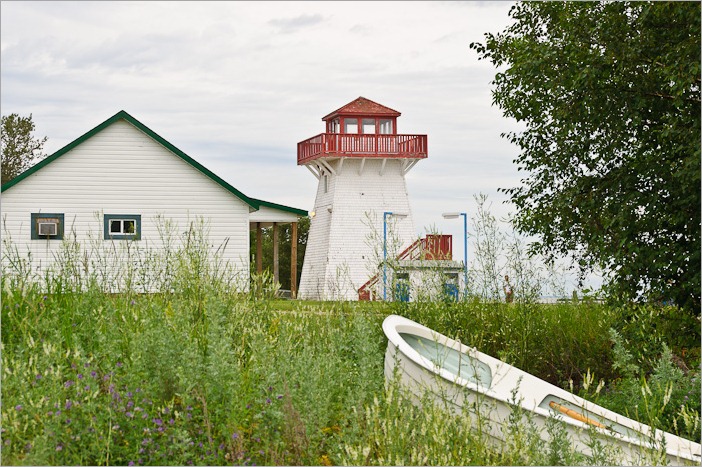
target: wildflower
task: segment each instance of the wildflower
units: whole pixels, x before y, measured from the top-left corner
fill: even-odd
[[[23,407],[22,405],[16,405],[15,408],[16,411],[21,411]]]
[[[25,452],[26,452],[30,451],[32,447],[31,443],[27,443],[25,446]]]
[[[84,365],[85,368],[88,368],[90,365],[89,361],[88,363],[87,361]]]
[[[271,403],[271,399],[269,398],[266,399],[266,404],[270,404]]]
[[[71,387],[74,383],[72,380],[67,380],[69,381],[66,381],[64,385],[66,389],[67,388]]]
[[[278,395],[277,398],[279,400],[281,400],[283,397],[283,395]]]
[[[117,368],[122,368],[123,364],[122,362],[117,362],[116,364]]]
[[[187,406],[186,410],[189,412],[192,411],[192,406],[188,405],[190,406]]]
[[[174,419],[171,418],[168,423],[171,425],[173,425],[175,423]]]
[[[128,401],[127,406],[129,408],[130,408],[134,405],[133,401],[129,400],[131,401]]]
[[[129,461],[128,466],[133,466],[135,465],[134,461]]]
[[[73,404],[72,403],[70,400],[67,400],[65,404],[65,409],[67,410],[71,408]]]
[[[64,445],[61,444],[57,445],[55,450],[58,451],[62,451],[63,447],[63,446]]]
[[[129,398],[132,398],[133,397],[133,393],[130,391],[131,392],[127,392],[126,396]]]
[[[161,426],[163,423],[162,419],[156,418],[152,420],[157,426]]]
[[[95,371],[91,371],[90,375],[92,375],[90,376],[94,378],[98,375],[97,374]]]
[[[90,391],[91,389],[90,385],[86,385],[84,389],[86,390],[84,391]]]
[[[66,419],[65,423],[67,424],[67,425],[71,423],[72,420],[70,419]]]
[[[125,415],[128,418],[133,418],[134,414],[131,412],[126,412]]]
[[[78,374],[77,377],[77,379],[83,379],[84,375],[83,377],[83,374]]]
[[[120,429],[120,425],[117,424],[113,426],[112,429],[114,431],[118,431]]]
[[[40,380],[42,377],[42,375],[41,374],[37,374],[36,376],[36,380]]]
[[[50,411],[48,412],[47,413],[48,416],[53,416],[53,411]]]

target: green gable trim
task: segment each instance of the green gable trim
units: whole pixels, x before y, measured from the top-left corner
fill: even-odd
[[[295,208],[266,201],[258,199],[252,199],[261,206],[272,208],[291,213],[296,215],[305,217],[308,216],[308,211]]]
[[[85,141],[114,123],[122,119],[126,121],[156,141],[174,154],[179,157],[248,205],[255,211],[260,207],[256,200],[248,197],[173,145],[144,125],[125,111],[122,110],[107,120],[81,136],[8,182],[1,186],[0,191],[4,192],[38,171]]]

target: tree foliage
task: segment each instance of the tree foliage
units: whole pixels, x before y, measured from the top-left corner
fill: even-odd
[[[291,253],[292,239],[292,229],[291,224],[283,224],[278,227],[279,243],[278,247],[279,251],[279,281],[281,285],[281,289],[290,290]],[[309,217],[301,217],[298,222],[297,243],[298,243],[297,258],[297,284],[299,288],[302,267],[305,253],[309,231],[310,221]],[[273,228],[262,228],[262,268],[272,274],[273,272]],[[252,273],[255,272],[256,238],[256,232],[252,231],[250,236],[251,268]]]
[[[9,181],[27,169],[44,156],[41,152],[43,146],[47,139],[46,137],[40,139],[33,136],[35,126],[30,113],[29,117],[22,117],[15,113],[8,116],[2,116],[1,126],[2,162],[2,168],[1,183],[3,184]]]
[[[530,251],[552,258],[570,256],[583,274],[595,268],[602,269],[612,296],[669,300],[700,313],[700,2],[525,2],[516,4],[509,12],[513,21],[502,33],[485,35],[485,44],[474,43],[469,46],[497,67],[492,95],[504,115],[523,123],[525,130],[502,134],[521,149],[514,162],[525,174],[520,186],[503,189],[519,209],[514,220],[518,231],[538,237]]]

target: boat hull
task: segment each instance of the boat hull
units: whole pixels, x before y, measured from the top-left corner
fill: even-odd
[[[428,396],[436,403],[457,414],[467,414],[476,419],[482,419],[481,428],[490,443],[502,443],[506,439],[510,424],[510,416],[517,410],[522,410],[546,443],[550,438],[548,424],[557,421],[565,430],[575,450],[589,457],[593,456],[592,446],[595,439],[604,447],[608,459],[615,459],[624,465],[648,465],[655,463],[686,465],[693,464],[700,465],[702,448],[699,444],[659,430],[653,430],[648,426],[601,407],[519,369],[462,344],[403,317],[391,315],[384,320],[383,329],[389,340],[385,356],[385,375],[388,382],[397,380],[410,394],[416,404]]]

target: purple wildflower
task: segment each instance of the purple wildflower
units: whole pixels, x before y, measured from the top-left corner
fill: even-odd
[[[57,445],[55,450],[58,451],[62,451],[63,447],[63,446],[64,445],[61,444]]]
[[[65,404],[65,409],[67,410],[71,408],[73,404],[72,403],[70,400],[67,400]]]
[[[90,375],[92,375],[90,376],[94,378],[98,375],[97,374],[95,371],[91,371]]]
[[[134,461],[129,461],[128,466],[133,466],[135,465]]]
[[[22,405],[16,405],[15,408],[16,411],[21,411],[23,407]]]
[[[152,420],[157,426],[161,426],[163,422],[161,419],[157,418],[156,418]]]
[[[66,381],[64,385],[66,389],[67,388],[71,387],[74,383],[72,380],[67,380],[69,381]]]
[[[171,418],[168,423],[171,425],[173,425],[175,423],[174,419]]]
[[[126,412],[125,415],[128,418],[133,418],[134,414],[131,412]]]
[[[84,375],[83,377],[83,374],[78,374],[77,377],[77,379],[83,379]]]
[[[84,391],[90,391],[91,387],[88,385],[86,385],[84,389],[86,390]]]
[[[116,364],[117,368],[122,368],[123,364],[122,362],[117,362]]]
[[[36,380],[38,380],[42,379],[42,375],[41,374],[37,374],[36,376]]]

